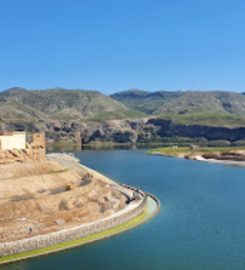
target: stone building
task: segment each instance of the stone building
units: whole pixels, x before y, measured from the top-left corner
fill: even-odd
[[[7,133],[0,133],[0,150],[4,150],[19,149],[25,149],[26,147],[26,133],[24,132],[9,132]]]
[[[33,134],[30,142],[27,142],[27,137],[25,132],[8,132],[6,133],[0,133],[0,164],[4,164],[16,162],[22,163],[36,161],[40,161],[45,160],[46,156],[46,152],[45,135],[44,133],[37,133]]]

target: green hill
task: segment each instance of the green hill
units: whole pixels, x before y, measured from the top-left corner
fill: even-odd
[[[144,113],[150,114],[154,114],[155,111],[166,103],[172,100],[177,98],[182,95],[182,92],[172,92],[164,91],[152,92],[148,92],[136,89],[131,89],[133,90],[129,90],[121,92],[116,93],[110,96],[114,99],[133,109],[138,110]]]
[[[28,90],[16,87],[0,92],[0,119],[1,123],[29,123],[27,124],[46,123],[52,121],[59,121],[63,122],[70,121],[82,122],[111,120],[114,119],[135,119],[145,117],[158,117],[172,120],[176,123],[185,124],[185,125],[196,124],[212,126],[245,126],[245,95],[240,93],[217,91],[165,91],[149,92],[137,89],[133,89],[107,96],[97,91],[91,91],[78,89],[74,90],[70,90],[59,88],[43,90]]]
[[[141,117],[143,114],[127,107],[121,103],[118,102],[109,97],[104,95],[97,91],[73,90],[59,89],[35,90],[29,91],[22,88],[12,88],[2,92],[0,92],[0,117],[2,121],[20,121],[32,122],[36,120],[74,120],[100,119],[101,118],[118,119],[128,117]]]
[[[110,96],[111,97],[129,107],[154,116],[159,116],[164,118],[173,120],[178,123],[187,124],[198,124],[222,126],[234,126],[245,125],[245,95],[241,93],[218,91],[212,91],[208,92],[202,91],[175,91],[171,92],[167,91],[150,92],[146,92],[135,90],[130,90],[128,91],[120,92]]]

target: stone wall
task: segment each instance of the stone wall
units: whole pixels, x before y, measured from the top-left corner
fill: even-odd
[[[0,256],[5,256],[19,253],[32,250],[38,249],[59,243],[77,239],[112,228],[116,226],[124,223],[143,213],[146,207],[147,203],[147,197],[144,193],[137,190],[143,197],[139,201],[135,201],[131,204],[117,213],[111,216],[105,218],[96,222],[85,224],[64,230],[51,233],[45,235],[41,235],[32,237],[25,239],[0,244]]]
[[[29,144],[27,144],[27,150],[32,157],[33,160],[36,161],[40,161],[45,160],[46,156],[46,151],[45,134],[43,133],[36,133],[32,135],[32,142]]]

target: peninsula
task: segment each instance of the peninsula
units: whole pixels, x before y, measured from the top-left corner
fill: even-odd
[[[245,166],[245,147],[199,147],[194,145],[189,147],[174,146],[170,147],[163,147],[155,149],[148,151],[149,154],[156,155],[161,155],[171,157],[175,157],[188,159],[202,161],[217,163],[221,163],[229,165]]]
[[[159,202],[139,189],[119,184],[96,172],[80,164],[74,156],[66,154],[45,154],[45,137],[43,133],[34,134],[28,139],[25,132],[8,132],[0,135],[0,243],[0,264],[52,252],[104,238],[131,228],[151,218],[159,208]],[[155,201],[155,207],[151,207]],[[148,204],[151,204],[150,210]]]

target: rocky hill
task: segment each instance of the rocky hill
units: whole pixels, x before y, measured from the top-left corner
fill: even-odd
[[[0,93],[0,131],[9,130],[46,131],[47,142],[83,143],[98,142],[129,143],[160,141],[167,137],[174,137],[203,138],[207,140],[219,140],[236,141],[245,139],[244,129],[245,125],[245,95],[240,93],[212,91],[211,92],[185,91],[170,92],[166,91],[150,92],[135,89],[117,93],[109,97],[96,91],[56,89],[40,90],[28,90],[20,88],[13,88]]]
[[[112,97],[112,98],[122,103],[128,107],[141,111],[148,114],[155,114],[155,111],[162,107],[167,103],[183,95],[183,93],[179,91],[175,92],[163,91],[153,92],[149,92],[141,90],[135,89],[130,89],[132,90],[128,90],[121,92],[116,93],[110,96]]]
[[[241,93],[218,91],[211,91],[207,92],[203,91],[175,91],[171,92],[165,91],[151,92],[147,92],[139,90],[128,90],[111,95],[111,97],[129,107],[141,111],[150,115],[161,116],[182,124],[198,124],[224,126],[235,126],[244,125],[245,109],[245,95]]]
[[[133,116],[139,117],[142,113],[137,112],[116,101],[111,98],[104,95],[97,91],[74,90],[60,89],[61,88],[53,89],[29,91],[22,88],[12,88],[0,93],[0,117],[2,121],[9,122],[27,122],[32,123],[36,121],[57,120],[63,121],[87,119],[113,118],[123,118]]]
[[[148,92],[140,90],[126,90],[128,91],[119,92],[111,95],[112,98],[122,103],[128,107],[136,109],[146,113],[151,114],[157,115],[163,113],[168,113],[181,114],[197,112],[209,110],[216,112],[229,113],[236,114],[245,115],[245,96],[243,93],[239,93],[219,91],[207,91],[209,92],[201,91],[166,91]]]

